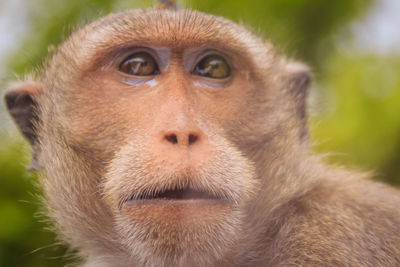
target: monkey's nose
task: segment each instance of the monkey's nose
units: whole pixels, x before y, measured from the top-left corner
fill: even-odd
[[[175,145],[179,145],[188,146],[195,144],[199,139],[199,134],[197,133],[186,133],[174,131],[166,134],[165,135],[165,140],[170,143]]]

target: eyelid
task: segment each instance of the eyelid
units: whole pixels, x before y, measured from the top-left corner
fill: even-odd
[[[230,70],[230,73],[228,77],[225,78],[228,78],[233,75],[232,74],[234,70],[231,58],[224,53],[214,49],[208,49],[197,55],[192,62],[193,62],[189,72],[193,74],[196,69],[196,68],[200,63],[202,61],[208,57],[210,56],[214,56],[221,57],[225,62],[228,66]]]
[[[149,76],[156,75],[160,73],[159,67],[157,61],[154,57],[154,56],[149,53],[145,52],[135,52],[124,59],[120,64],[118,68],[119,71],[126,74],[136,76]],[[140,59],[138,58],[146,60],[146,62],[154,65],[152,71],[152,73],[148,74],[139,74],[131,73],[127,71],[123,70],[123,68],[126,64],[130,64],[130,60],[131,61],[135,59]],[[127,66],[129,67],[131,71],[131,65]]]
[[[229,78],[232,74],[232,68],[231,66],[223,55],[218,54],[214,53],[210,53],[200,58],[200,59],[194,66],[191,72],[191,74],[209,78],[213,79],[222,80]],[[204,72],[203,74],[199,66],[203,61],[214,60],[218,60],[224,64],[226,68],[226,76],[220,77],[216,76],[212,76],[210,72]]]
[[[208,56],[213,55],[219,56],[223,58],[226,62],[230,68],[231,72],[231,76],[234,71],[234,65],[232,61],[232,58],[227,54],[217,49],[207,49],[200,51],[195,51],[199,49],[198,48],[194,48],[190,49],[190,48],[185,51],[184,58],[184,66],[187,72],[192,73],[195,69],[198,64],[205,58]]]
[[[164,47],[142,46],[133,46],[131,47],[127,47],[122,49],[120,53],[117,54],[111,64],[116,68],[122,64],[124,60],[126,60],[128,57],[137,53],[141,53],[142,52],[147,53],[152,56],[155,61],[157,64],[158,68],[161,73],[166,71],[167,70],[169,65],[171,52],[170,48]]]

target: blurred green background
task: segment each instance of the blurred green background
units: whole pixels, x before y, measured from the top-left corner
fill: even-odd
[[[352,24],[364,16],[376,1],[372,0],[245,0],[189,0],[183,5],[202,11],[226,17],[238,22],[242,22],[256,33],[270,39],[279,46],[281,51],[310,65],[315,75],[315,80],[310,99],[310,126],[314,151],[329,153],[327,158],[330,162],[361,170],[375,170],[375,178],[396,185],[400,185],[400,57],[398,53],[377,53],[373,51],[354,48]],[[26,142],[20,138],[13,127],[2,127],[0,133],[0,266],[62,266],[71,264],[64,247],[56,245],[54,234],[46,230],[45,218],[39,215],[40,207],[37,196],[41,192],[35,186],[37,179],[36,175],[26,172],[25,167],[29,162],[29,148]],[[25,2],[29,20],[29,30],[17,52],[9,56],[5,78],[1,80],[2,89],[8,81],[14,79],[14,73],[20,76],[28,74],[42,63],[48,51],[49,46],[56,45],[66,37],[73,29],[107,13],[125,9],[151,6],[154,1],[126,0],[70,0],[66,1],[46,0],[31,0]],[[3,102],[0,116],[5,116]]]

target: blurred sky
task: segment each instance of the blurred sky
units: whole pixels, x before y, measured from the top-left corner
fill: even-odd
[[[354,30],[356,37],[356,44],[360,49],[364,49],[378,53],[393,53],[391,52],[400,53],[400,0],[378,0],[378,1],[369,13],[365,17],[355,24]]]

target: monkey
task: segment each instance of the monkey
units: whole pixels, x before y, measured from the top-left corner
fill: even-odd
[[[396,189],[368,179],[369,175],[326,164],[321,156],[311,152],[307,124],[306,102],[312,78],[310,68],[279,53],[272,43],[255,35],[244,27],[224,18],[177,7],[174,1],[160,1],[156,7],[142,10],[130,10],[106,16],[76,31],[54,51],[35,78],[13,85],[5,95],[6,105],[17,126],[32,146],[32,162],[30,168],[38,172],[44,192],[44,205],[61,240],[77,253],[81,267],[126,266],[400,266],[400,194]]]

